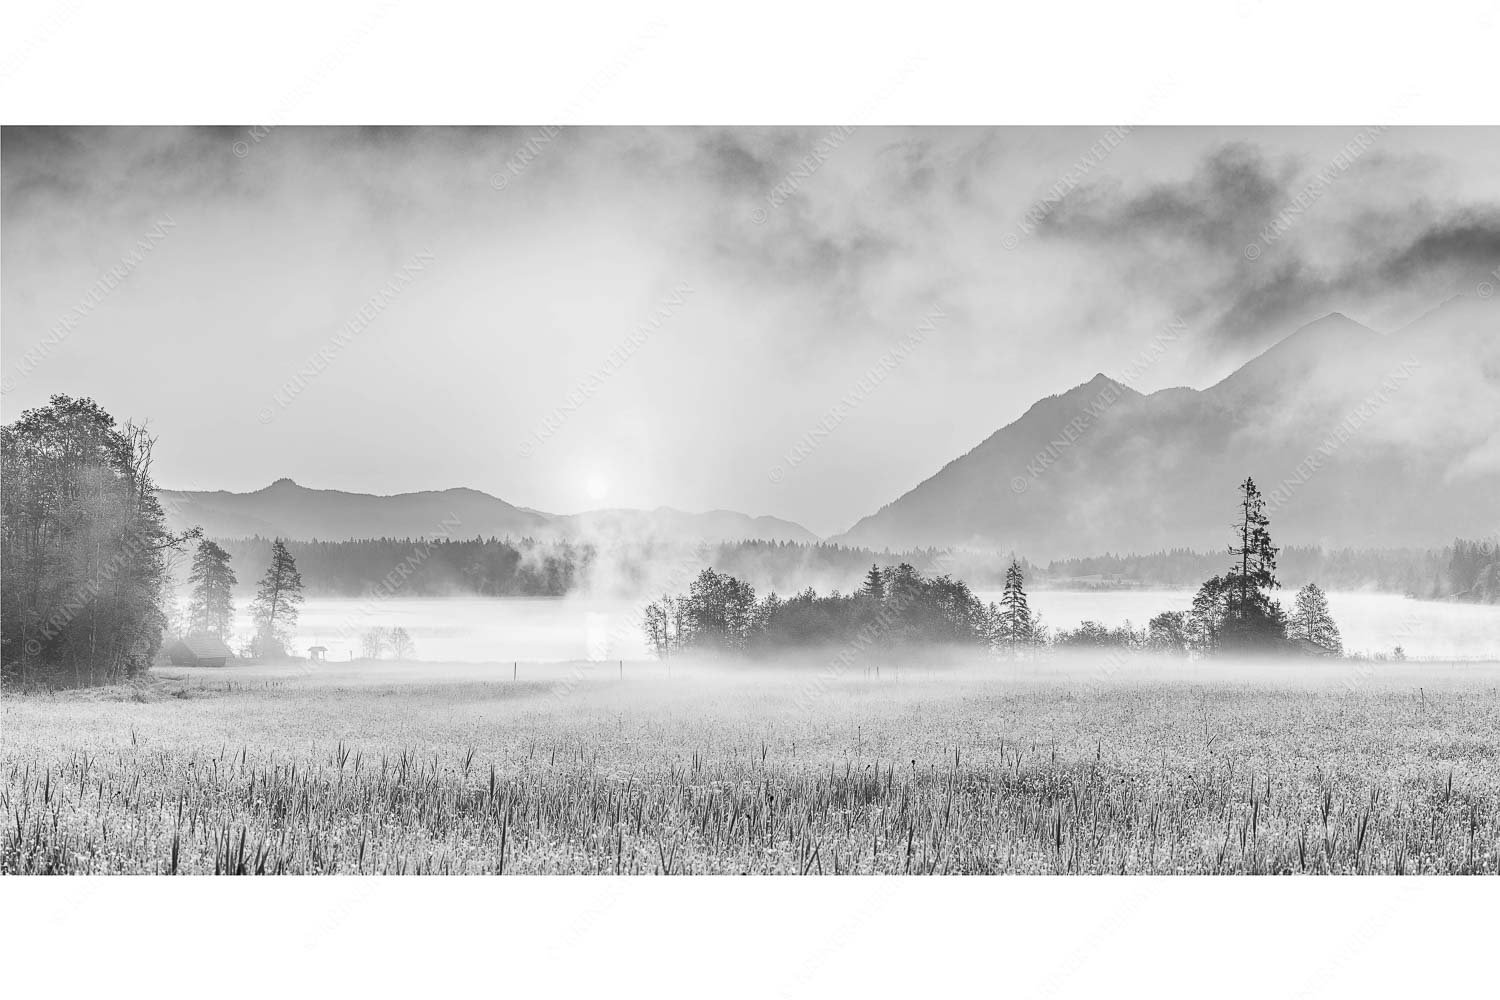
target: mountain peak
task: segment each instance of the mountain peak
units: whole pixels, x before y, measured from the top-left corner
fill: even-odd
[[[277,479],[266,488],[269,489],[282,489],[295,488],[299,485],[292,479],[287,477],[283,477]]]
[[[1494,462],[1473,461],[1493,439],[1495,386],[1500,370],[1500,304],[1474,294],[1407,330],[1384,334],[1335,311],[1305,324],[1207,390],[1176,386],[1144,397],[1101,374],[1061,394],[1040,399],[1023,415],[832,540],[841,544],[899,548],[956,546],[1003,552],[1015,547],[1033,559],[1106,551],[1123,539],[1150,547],[1210,546],[1222,531],[1224,497],[1247,472],[1282,489],[1281,504],[1274,518],[1277,537],[1299,545],[1429,545],[1448,535],[1483,531],[1497,479]]]
[[[1366,339],[1380,337],[1379,333],[1339,312],[1333,312],[1300,327],[1279,341],[1261,355],[1261,357],[1312,344],[1325,345],[1342,341],[1352,346],[1362,344]]]
[[[1123,393],[1128,392],[1128,387],[1101,372],[1095,374],[1092,378],[1060,394],[1058,398],[1072,398],[1076,396],[1094,396],[1108,392]]]
[[[1268,385],[1287,381],[1302,383],[1320,371],[1337,370],[1351,358],[1361,357],[1366,350],[1381,338],[1381,334],[1339,312],[1333,312],[1300,327],[1259,354],[1208,390],[1228,402],[1244,395],[1262,392]]]
[[[1344,329],[1370,333],[1374,332],[1367,327],[1357,322],[1341,312],[1335,311],[1305,325],[1294,332],[1291,336],[1297,336],[1307,331],[1314,330],[1320,331]]]

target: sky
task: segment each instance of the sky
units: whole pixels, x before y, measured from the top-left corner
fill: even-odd
[[[146,419],[159,436],[155,474],[164,488],[251,491],[287,476],[306,486],[382,494],[470,486],[522,506],[563,513],[603,507],[725,508],[788,518],[830,536],[893,500],[1044,398],[1106,373],[1144,392],[1179,385],[1206,387],[1300,326],[1336,310],[1381,331],[1393,330],[1500,269],[1500,130],[1444,128],[1139,128],[1107,126],[1056,128],[176,128],[4,129],[0,142],[0,412],[7,423],[55,393],[93,397],[118,418]]]

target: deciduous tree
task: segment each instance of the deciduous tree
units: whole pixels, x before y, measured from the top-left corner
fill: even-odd
[[[1315,583],[1308,583],[1296,593],[1288,630],[1289,638],[1303,645],[1305,649],[1315,650],[1324,655],[1336,656],[1343,654],[1340,632],[1331,614],[1326,596]]]
[[[196,530],[177,535],[168,532],[151,473],[155,438],[135,423],[119,424],[93,400],[57,395],[45,407],[24,411],[16,422],[0,430],[0,625],[0,663],[28,681],[95,683],[117,680],[146,670],[160,647],[166,618],[163,607],[166,553],[199,534]]]

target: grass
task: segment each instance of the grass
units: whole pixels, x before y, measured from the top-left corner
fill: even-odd
[[[670,682],[643,665],[587,667],[495,668],[381,665],[312,675],[291,670],[175,671],[137,688],[3,699],[0,771],[4,771],[0,871],[15,873],[758,873],[831,874],[874,873],[1499,873],[1500,853],[1500,670],[1393,665],[1352,678],[1203,671],[1133,675],[994,665],[982,671],[904,671],[810,682],[809,673],[725,674],[679,667]]]

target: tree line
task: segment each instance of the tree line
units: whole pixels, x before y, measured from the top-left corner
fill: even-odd
[[[856,593],[819,595],[812,588],[784,600],[773,592],[759,601],[751,584],[711,568],[703,570],[684,595],[666,595],[644,608],[642,627],[649,647],[662,659],[688,650],[763,655],[822,645],[848,645],[874,634],[882,651],[924,645],[953,645],[1017,655],[1045,648],[1113,648],[1181,655],[1296,653],[1341,656],[1342,642],[1323,590],[1311,581],[1298,591],[1289,614],[1275,598],[1278,548],[1272,543],[1264,501],[1252,479],[1241,482],[1235,542],[1229,548],[1230,566],[1199,585],[1191,610],[1161,612],[1141,630],[1089,621],[1053,634],[1028,605],[1023,565],[1013,558],[1007,568],[1000,600],[985,604],[963,582],[947,575],[927,577],[907,563],[884,567],[872,565]]]
[[[1272,543],[1263,497],[1250,477],[1239,485],[1240,497],[1235,542],[1228,550],[1231,562],[1226,572],[1212,576],[1198,587],[1190,610],[1163,612],[1152,617],[1144,628],[1136,631],[1129,623],[1113,627],[1087,620],[1073,630],[1059,632],[1053,644],[1066,648],[1109,647],[1169,654],[1209,656],[1224,653],[1260,654],[1290,652],[1332,656],[1343,654],[1341,635],[1330,611],[1325,592],[1314,582],[1307,583],[1296,593],[1291,613],[1286,612],[1271,593],[1281,586],[1276,574],[1279,549]]]
[[[1428,600],[1450,599],[1482,603],[1500,603],[1500,546],[1496,542],[1458,539],[1451,545],[1440,549],[1330,549],[1288,546],[1280,554],[1281,576],[1294,581],[1320,581],[1323,586],[1336,590],[1370,589]],[[1096,588],[1151,587],[1174,589],[1192,586],[1215,571],[1222,557],[1219,553],[1180,548],[1148,554],[1111,554],[1049,561],[1044,578],[1050,585],[1081,589]]]
[[[649,646],[661,659],[688,651],[767,655],[822,645],[859,642],[862,637],[876,635],[883,650],[940,645],[982,647],[994,641],[1000,612],[995,604],[983,604],[963,582],[946,575],[928,576],[907,563],[884,567],[872,565],[856,593],[820,595],[810,588],[785,599],[773,592],[758,600],[753,585],[709,567],[694,578],[686,594],[666,595],[645,607],[641,622]]]
[[[401,593],[414,597],[438,597],[462,594],[481,596],[563,596],[582,586],[595,557],[594,546],[566,541],[491,538],[443,539],[384,538],[340,541],[281,541],[300,569],[308,595],[336,597],[362,597],[382,590],[398,575]],[[268,565],[275,539],[256,537],[215,540],[237,565]]]
[[[400,574],[401,592],[412,597],[477,596],[562,596],[586,589],[628,598],[651,590],[653,569],[683,559],[683,545],[656,540],[632,540],[602,553],[595,542],[495,537],[464,539],[385,538],[337,541],[285,541],[300,567],[309,596],[361,597],[384,588],[394,572]],[[1298,583],[1314,581],[1332,590],[1373,589],[1421,598],[1500,602],[1500,548],[1493,543],[1459,541],[1445,549],[1337,549],[1288,546],[1279,555],[1280,578]],[[794,593],[806,585],[853,590],[870,565],[907,564],[928,569],[937,566],[979,590],[1003,589],[1011,560],[991,552],[926,548],[890,553],[832,543],[749,540],[711,544],[702,556],[705,563],[760,590]],[[1192,588],[1220,569],[1222,553],[1178,549],[1150,554],[1105,555],[1035,564],[1015,557],[1032,587],[1065,587],[1069,589]],[[238,566],[268,566],[273,538],[215,538]]]

